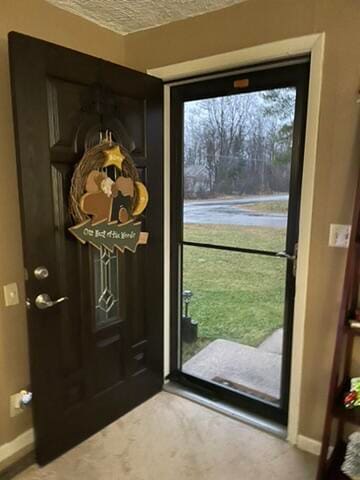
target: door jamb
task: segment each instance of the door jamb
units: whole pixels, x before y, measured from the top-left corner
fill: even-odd
[[[147,70],[147,73],[168,82],[195,76],[233,68],[240,68],[252,64],[289,58],[299,55],[307,54],[311,56],[307,115],[299,230],[298,269],[296,281],[296,293],[294,309],[293,334],[292,356],[288,429],[288,441],[295,445],[299,443],[299,429],[303,364],[305,341],[305,322],[307,305],[310,250],[310,244],[313,225],[313,210],[320,110],[325,44],[325,32],[260,45],[226,53]],[[164,377],[170,373],[170,94],[171,84],[164,84],[164,91]]]

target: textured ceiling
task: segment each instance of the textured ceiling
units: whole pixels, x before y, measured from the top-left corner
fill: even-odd
[[[46,0],[58,7],[72,12],[118,33],[125,34],[154,27],[157,26],[233,5],[247,0]]]

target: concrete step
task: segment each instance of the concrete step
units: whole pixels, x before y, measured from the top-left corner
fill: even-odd
[[[280,355],[282,354],[283,344],[283,328],[280,328],[276,330],[257,347],[260,350],[273,353],[276,353]]]
[[[264,394],[263,399],[280,399],[281,366],[282,356],[277,353],[268,352],[260,349],[227,340],[217,339],[211,343],[189,360],[183,366],[183,371],[194,376],[219,383],[228,387],[246,391],[248,388],[248,393],[258,392],[260,394]]]

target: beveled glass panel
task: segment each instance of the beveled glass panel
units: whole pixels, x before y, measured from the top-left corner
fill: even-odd
[[[101,251],[96,251],[94,254],[94,274],[95,296],[95,321],[97,327],[101,327],[109,323],[116,321],[119,316],[119,299],[118,262],[117,253],[112,253],[102,247]]]

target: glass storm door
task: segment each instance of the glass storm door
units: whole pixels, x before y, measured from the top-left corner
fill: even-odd
[[[300,196],[308,78],[308,63],[305,59],[290,66],[259,70],[255,72],[189,83],[172,88],[173,218],[172,240],[173,276],[173,343],[172,370],[178,379],[207,389],[225,399],[286,424],[289,386]]]

